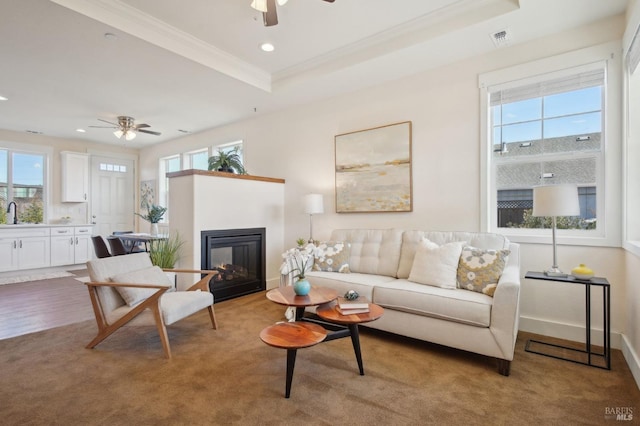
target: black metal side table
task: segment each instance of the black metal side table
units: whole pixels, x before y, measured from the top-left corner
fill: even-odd
[[[603,369],[611,370],[611,364],[610,347],[611,343],[610,336],[610,285],[606,278],[594,277],[588,280],[584,280],[578,279],[570,275],[566,277],[558,277],[548,276],[541,272],[534,272],[530,271],[525,274],[525,278],[558,282],[565,283],[584,285],[585,289],[586,333],[585,349],[578,349],[574,348],[531,339],[526,342],[525,351],[559,359]],[[602,288],[603,296],[603,327],[604,339],[602,352],[597,352],[593,350],[591,340],[591,286],[597,286]],[[531,344],[536,344],[586,354],[586,361],[582,361],[563,357],[531,349]],[[604,366],[594,363],[594,360],[604,360]]]

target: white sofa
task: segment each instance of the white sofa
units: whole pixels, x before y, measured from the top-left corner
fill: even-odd
[[[520,272],[519,245],[512,243],[502,235],[487,233],[449,232],[439,232],[393,229],[384,230],[362,229],[332,231],[331,241],[347,241],[351,244],[349,261],[350,273],[312,271],[305,274],[312,285],[330,287],[342,294],[352,289],[385,309],[385,313],[380,319],[363,325],[373,328],[480,354],[496,358],[500,374],[509,375],[518,330],[519,314]],[[408,281],[416,251],[424,237],[439,245],[457,241],[465,241],[471,246],[483,249],[511,250],[493,297],[478,292],[461,289],[447,289]]]

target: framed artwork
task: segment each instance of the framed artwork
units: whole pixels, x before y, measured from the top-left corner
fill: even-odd
[[[412,212],[412,171],[411,152],[412,124],[408,121],[339,135],[335,136],[335,167],[336,213],[377,212]]]
[[[148,210],[148,206],[150,206],[156,203],[156,180],[148,180],[146,181],[141,181],[140,186],[140,208],[144,210]]]

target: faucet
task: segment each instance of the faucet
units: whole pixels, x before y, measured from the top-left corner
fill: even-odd
[[[18,219],[17,218],[17,206],[15,202],[13,201],[9,203],[7,209],[7,213],[11,213],[11,205],[13,204],[14,209],[13,210],[13,224],[17,224]]]

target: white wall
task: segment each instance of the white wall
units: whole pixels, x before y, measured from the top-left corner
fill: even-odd
[[[334,228],[386,228],[395,227],[431,230],[480,231],[480,106],[478,84],[478,74],[614,40],[620,40],[625,23],[621,16],[524,44],[514,46],[365,90],[232,124],[144,150],[140,158],[144,178],[155,178],[158,158],[181,151],[237,139],[244,139],[246,164],[250,174],[285,178],[285,245],[293,246],[297,237],[308,237],[308,217],[301,212],[301,198],[306,193],[317,192],[325,195],[325,214],[314,216],[314,238],[327,239]],[[334,204],[334,135],[407,120],[413,122],[413,184],[414,212],[408,213],[366,214],[336,214]],[[521,315],[528,330],[583,340],[584,306],[581,290],[552,284],[523,280]],[[606,276],[612,283],[612,332],[638,333],[626,320],[627,277],[624,272],[624,253],[620,248],[562,247],[558,248],[561,267],[568,270],[580,263],[590,264],[599,276]],[[551,265],[551,245],[526,245],[522,246],[522,274],[529,270],[542,270]]]

